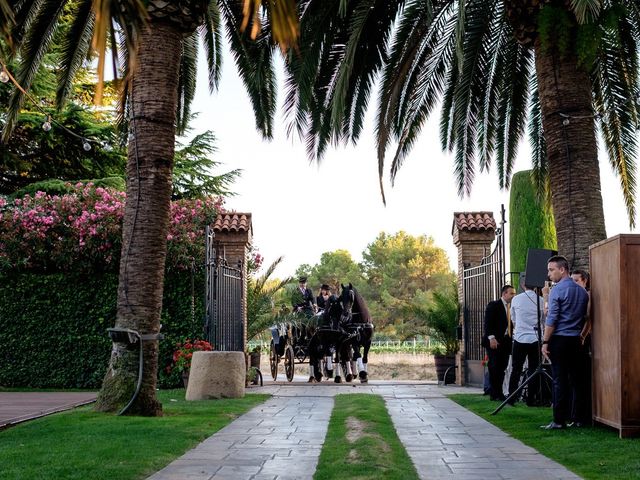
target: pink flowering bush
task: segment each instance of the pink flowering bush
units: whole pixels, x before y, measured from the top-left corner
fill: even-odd
[[[26,195],[11,202],[0,196],[0,271],[15,270],[60,271],[76,270],[80,268],[95,268],[117,271],[121,246],[122,224],[126,193],[87,184],[78,183],[73,187],[72,192],[64,195],[50,195],[38,191],[34,196]],[[196,263],[204,261],[204,229],[206,224],[212,222],[216,214],[222,210],[222,200],[218,198],[203,200],[182,200],[172,203],[168,245],[167,266],[182,269],[191,268],[193,258]]]

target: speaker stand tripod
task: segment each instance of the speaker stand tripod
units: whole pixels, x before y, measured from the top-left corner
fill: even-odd
[[[541,353],[542,340],[541,327],[540,296],[536,290],[537,321],[537,325],[536,329],[538,344],[538,365],[535,371],[528,376],[518,387],[515,391],[510,394],[490,415],[495,415],[506,405],[510,403],[512,399],[516,398],[524,388],[536,378],[540,376],[545,377],[552,381],[552,378],[547,371],[544,370],[542,362]],[[542,380],[539,383],[539,398],[542,398]]]

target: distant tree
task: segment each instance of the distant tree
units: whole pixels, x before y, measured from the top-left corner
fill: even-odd
[[[369,287],[381,292],[394,292],[394,296],[400,295],[402,297],[410,296],[418,289],[425,291],[431,289],[442,282],[442,275],[450,275],[451,271],[446,253],[442,248],[436,246],[433,238],[423,235],[415,237],[402,231],[392,235],[383,232],[379,234],[375,241],[369,244],[363,254],[363,271],[368,281]]]
[[[187,198],[202,198],[210,196],[234,196],[231,186],[241,174],[241,170],[237,169],[218,175],[213,175],[212,171],[220,166],[220,162],[214,160],[210,157],[216,151],[215,144],[215,138],[214,133],[208,130],[195,136],[190,142],[184,145],[177,140],[174,161],[172,199]]]
[[[320,263],[310,268],[308,276],[308,283],[314,292],[318,290],[321,284],[325,283],[329,285],[334,293],[338,293],[340,288],[341,283],[353,283],[357,288],[361,288],[365,281],[363,275],[361,268],[352,258],[350,253],[345,250],[336,250],[332,252],[326,252],[321,255]]]

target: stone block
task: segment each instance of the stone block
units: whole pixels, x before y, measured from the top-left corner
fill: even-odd
[[[245,396],[245,385],[246,371],[245,356],[243,352],[203,351],[193,353],[188,386],[186,393],[186,400],[202,400],[222,398],[240,398]]]

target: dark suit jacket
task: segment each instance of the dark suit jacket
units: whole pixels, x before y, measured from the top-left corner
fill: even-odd
[[[505,307],[501,299],[496,300],[488,303],[485,311],[484,324],[484,333],[482,339],[482,346],[486,348],[490,348],[490,345],[488,337],[494,335],[499,344],[499,348],[508,347],[510,348],[511,338],[505,335],[508,323]]]
[[[310,288],[306,288],[304,292],[305,293],[301,292],[300,288],[296,288],[294,292],[293,291],[292,304],[294,310],[298,307],[302,308],[306,311],[312,311],[313,307],[315,303],[315,299],[312,292]]]

